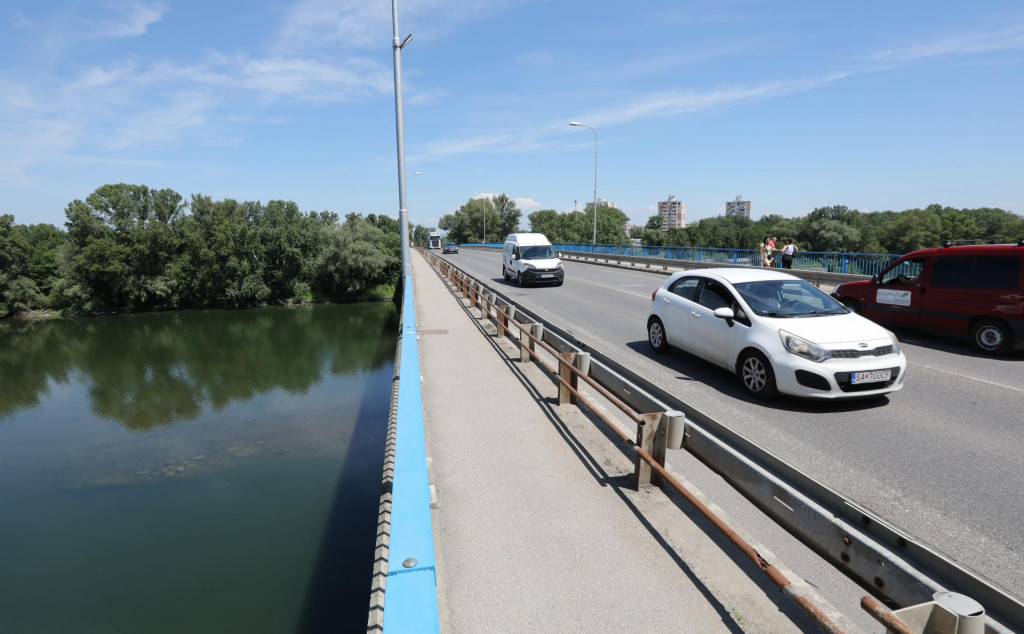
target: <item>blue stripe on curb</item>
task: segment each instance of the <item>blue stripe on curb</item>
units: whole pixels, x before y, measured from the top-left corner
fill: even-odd
[[[384,631],[390,634],[410,632],[439,632],[437,605],[435,564],[430,506],[430,494],[427,474],[418,353],[412,276],[403,279],[403,309],[395,449],[395,469],[393,483],[387,578],[385,585],[384,618],[383,623]]]

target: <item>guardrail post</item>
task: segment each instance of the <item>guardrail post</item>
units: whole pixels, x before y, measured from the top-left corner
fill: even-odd
[[[484,322],[489,318],[489,297],[488,293],[480,292],[479,301],[479,321]]]
[[[561,379],[558,383],[558,405],[564,405],[569,404],[572,400],[573,395],[567,384],[571,384],[576,377],[571,368],[575,363],[575,353],[570,351],[568,352],[561,352],[559,355],[559,378]]]
[[[520,325],[520,362],[525,363],[531,361],[531,354],[535,348],[531,336],[533,323],[524,323]]]
[[[495,305],[496,310],[495,312],[497,328],[496,331],[496,336],[500,337],[504,337],[506,333],[507,316],[505,311],[502,307]]]
[[[641,414],[643,421],[638,427],[636,444],[653,458],[657,462],[663,466],[665,462],[667,431],[667,425],[662,423],[663,413],[655,411],[655,413]],[[638,492],[642,487],[652,485],[660,487],[664,480],[660,473],[655,472],[647,462],[638,454],[635,459],[635,472],[636,488]]]
[[[574,364],[580,374],[572,373],[571,380],[571,384],[574,389],[578,391],[579,387],[579,377],[581,373],[584,376],[589,376],[590,372],[591,355],[587,352],[581,352],[576,355]],[[575,394],[571,394],[569,403],[574,404],[578,403],[579,399]]]
[[[467,286],[470,303],[470,307],[473,308],[477,306],[477,294],[476,290],[475,285],[467,281]]]

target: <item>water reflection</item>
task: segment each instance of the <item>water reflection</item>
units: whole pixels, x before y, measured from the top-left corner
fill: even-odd
[[[230,311],[209,311],[0,323],[0,375],[5,383],[0,395],[0,422],[15,410],[38,405],[53,383],[67,383],[72,373],[81,372],[80,381],[86,386],[93,414],[112,419],[133,430],[144,431],[175,422],[196,419],[206,406],[218,410],[233,402],[246,400],[275,389],[303,395],[322,380],[324,370],[336,375],[372,371],[392,362],[394,338],[388,335],[397,332],[397,313],[391,304],[359,304]]]
[[[206,311],[0,324],[0,560],[0,632],[150,633],[355,631],[365,625],[397,329],[397,310],[389,303],[239,311]]]

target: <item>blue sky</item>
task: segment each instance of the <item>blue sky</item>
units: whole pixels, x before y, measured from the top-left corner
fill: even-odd
[[[567,124],[573,119],[595,127],[598,135],[598,196],[615,203],[639,224],[670,194],[687,203],[687,222],[724,213],[724,203],[738,195],[753,201],[753,215],[800,216],[822,205],[842,204],[865,211],[897,210],[937,203],[958,207],[997,206],[1024,214],[1024,5],[1019,0],[839,2],[711,1],[399,0],[400,31],[414,36],[402,54],[410,222],[429,226],[475,196],[507,192],[526,214],[539,209],[572,210],[593,198],[594,134]],[[0,213],[14,214],[18,223],[63,223],[66,204],[107,183],[126,182],[238,200],[292,199],[304,210],[398,214],[390,2],[386,0],[206,1],[146,0],[6,0],[0,9]]]

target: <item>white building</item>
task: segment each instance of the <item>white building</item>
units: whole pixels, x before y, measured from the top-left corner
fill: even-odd
[[[674,195],[669,195],[667,200],[658,203],[658,213],[662,219],[662,232],[672,228],[680,228],[685,226],[685,202],[676,200]]]
[[[616,203],[608,201],[602,198],[598,198],[597,203],[599,207],[603,206],[613,208],[618,208]],[[591,211],[594,205],[593,201],[591,201],[586,203],[584,211]]]
[[[726,216],[744,216],[749,219],[751,216],[751,209],[752,203],[748,200],[743,200],[742,196],[740,195],[733,201],[726,202]]]

